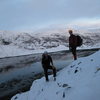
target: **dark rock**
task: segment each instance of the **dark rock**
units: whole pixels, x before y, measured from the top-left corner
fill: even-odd
[[[63,84],[62,88],[63,87],[67,87],[69,85],[67,84]]]

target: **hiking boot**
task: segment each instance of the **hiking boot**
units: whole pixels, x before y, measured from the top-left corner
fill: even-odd
[[[47,79],[46,82],[49,82],[49,79]]]
[[[54,81],[56,81],[56,77],[54,77]]]

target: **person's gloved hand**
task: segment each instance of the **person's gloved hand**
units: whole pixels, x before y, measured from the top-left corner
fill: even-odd
[[[70,46],[69,48],[70,52],[72,49]]]

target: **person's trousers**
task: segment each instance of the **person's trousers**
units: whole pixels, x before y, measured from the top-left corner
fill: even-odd
[[[56,77],[56,68],[55,67],[50,65],[51,66],[45,66],[44,68],[44,72],[46,80],[46,81],[50,80],[48,78],[48,69],[54,70],[53,71],[53,77]]]
[[[76,48],[77,47],[71,47],[71,51],[73,55],[75,61],[77,59]]]

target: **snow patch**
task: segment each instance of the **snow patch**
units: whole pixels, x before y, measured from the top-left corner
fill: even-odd
[[[68,66],[59,72],[57,73],[57,77],[56,81],[53,81],[53,77],[51,74],[49,77],[50,81],[49,82],[45,82],[45,78],[44,77],[33,82],[33,83],[29,91],[24,93],[18,94],[11,98],[13,99],[10,100],[99,100],[100,98],[100,64],[99,57],[100,59],[100,51],[97,52],[87,57],[79,58],[78,60],[74,61]]]

